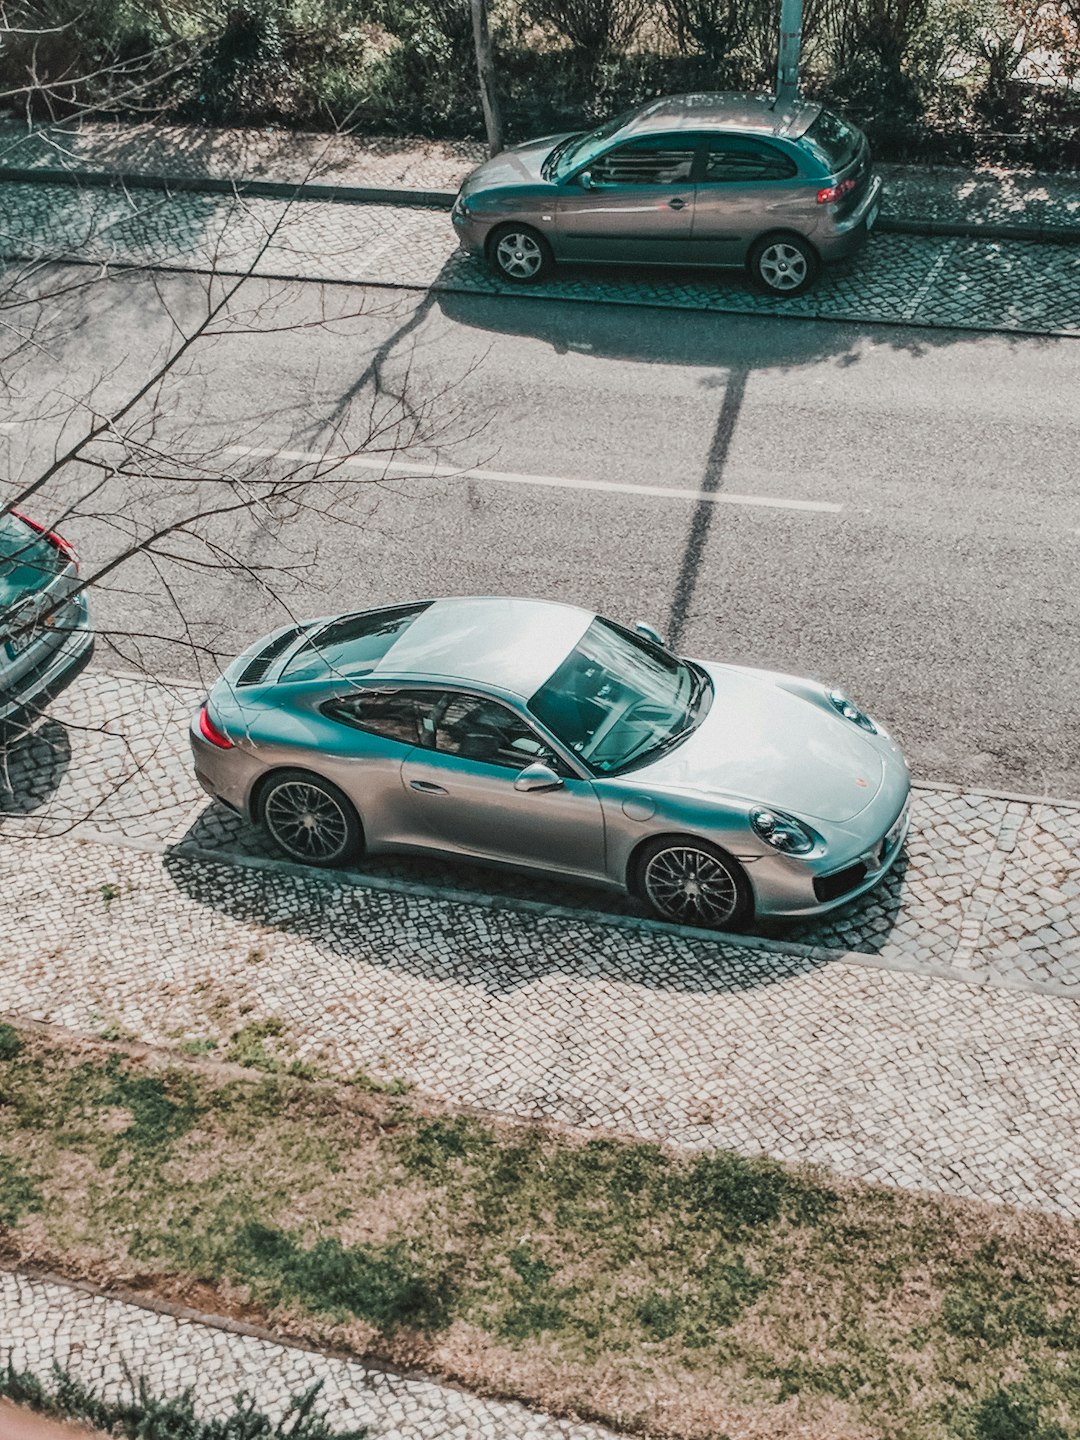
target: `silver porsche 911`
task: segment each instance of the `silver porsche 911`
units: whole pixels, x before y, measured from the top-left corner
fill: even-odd
[[[474,861],[502,863],[632,891],[667,920],[727,929],[761,916],[807,916],[849,901],[878,884],[897,858],[907,831],[910,778],[903,755],[887,733],[842,693],[790,675],[677,657],[644,625],[633,630],[569,604],[493,597],[422,601],[291,625],[259,641],[230,665],[191,724],[197,778],[209,794],[256,822],[292,860],[332,867],[368,853],[437,851]]]

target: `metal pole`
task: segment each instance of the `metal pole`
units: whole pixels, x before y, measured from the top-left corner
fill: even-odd
[[[802,24],[803,0],[781,0],[775,108],[782,108],[796,99],[798,87]]]
[[[480,93],[490,156],[496,156],[503,148],[501,118],[495,86],[494,71],[489,31],[486,0],[471,0],[472,25],[476,52]]]

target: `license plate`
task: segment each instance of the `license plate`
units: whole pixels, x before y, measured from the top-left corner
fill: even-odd
[[[26,651],[42,636],[43,632],[40,627],[34,626],[10,638],[7,643],[10,658],[14,658]]]
[[[868,212],[866,218],[866,229],[868,233],[872,230],[878,217],[879,207],[876,203]]]
[[[885,838],[884,845],[884,849],[886,852],[891,849],[902,832],[907,819],[909,807],[906,804],[901,814],[890,829]]]

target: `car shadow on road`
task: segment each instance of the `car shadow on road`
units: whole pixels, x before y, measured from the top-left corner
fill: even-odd
[[[431,980],[453,980],[499,993],[514,990],[554,972],[586,975],[658,989],[702,993],[749,990],[809,973],[827,963],[833,950],[879,949],[900,906],[903,876],[899,866],[868,902],[845,908],[847,930],[862,936],[864,945],[847,944],[838,939],[836,912],[828,918],[829,950],[812,925],[786,926],[776,922],[754,928],[733,943],[717,932],[606,923],[617,917],[649,918],[646,906],[631,897],[547,876],[534,876],[437,857],[370,857],[351,869],[347,879],[334,872],[306,871],[284,861],[269,840],[216,802],[206,807],[164,857],[165,870],[181,893],[238,921],[291,932],[330,956],[370,965],[372,961]],[[254,866],[231,866],[236,859],[261,862]],[[757,949],[744,942],[765,939]]]

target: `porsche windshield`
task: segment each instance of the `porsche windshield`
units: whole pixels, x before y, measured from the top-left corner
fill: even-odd
[[[609,775],[644,763],[686,738],[698,726],[711,701],[711,685],[705,672],[673,655],[652,642],[599,617],[593,621],[574,650],[529,701],[530,712],[593,771]]]

